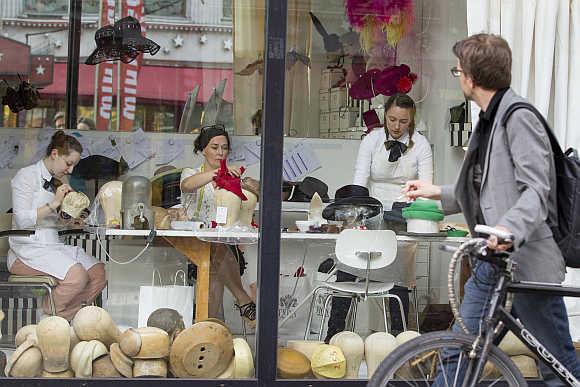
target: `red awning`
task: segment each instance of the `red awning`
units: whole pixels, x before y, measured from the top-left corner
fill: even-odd
[[[197,98],[197,102],[207,102],[214,89],[222,79],[227,79],[226,85],[223,97],[226,101],[233,102],[233,69],[187,68],[152,66],[142,66],[139,72],[137,88],[137,98],[159,101],[172,102],[185,102],[188,96],[197,84],[201,86]],[[64,95],[66,87],[66,63],[54,63],[54,82],[40,90],[40,94],[59,95]],[[95,87],[95,66],[80,64],[79,69],[79,96],[93,96]]]

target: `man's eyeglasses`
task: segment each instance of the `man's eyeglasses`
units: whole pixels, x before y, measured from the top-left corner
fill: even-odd
[[[451,68],[450,71],[453,77],[460,77],[463,72],[463,70],[458,68],[458,67],[455,66]]]

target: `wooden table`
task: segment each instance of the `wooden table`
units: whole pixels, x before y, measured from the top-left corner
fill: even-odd
[[[155,230],[155,237],[160,237],[165,240],[197,266],[197,279],[195,287],[195,293],[196,311],[195,320],[200,321],[208,318],[209,283],[210,272],[210,248],[212,242],[236,244],[235,240],[242,240],[240,244],[257,243],[259,232],[237,232],[213,230],[195,231],[171,230]],[[332,241],[337,239],[339,234],[309,233],[295,232],[281,232],[281,240],[321,240]],[[146,237],[150,236],[150,230],[100,229],[88,229],[92,233],[98,233],[107,237],[137,236]],[[442,237],[433,237],[397,235],[397,241],[413,241],[417,242],[424,241],[459,243],[464,242],[466,238]]]

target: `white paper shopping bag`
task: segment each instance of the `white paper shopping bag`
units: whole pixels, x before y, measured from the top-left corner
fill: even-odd
[[[182,315],[186,328],[192,325],[193,321],[194,297],[194,287],[186,285],[186,273],[182,270],[178,270],[175,274],[173,285],[162,286],[161,279],[158,269],[153,271],[152,286],[140,286],[139,299],[138,328],[147,326],[147,320],[151,313],[160,308],[169,308],[174,309]],[[183,285],[177,285],[177,279],[180,273],[183,277]],[[156,272],[159,279],[159,286],[155,286],[155,276]]]

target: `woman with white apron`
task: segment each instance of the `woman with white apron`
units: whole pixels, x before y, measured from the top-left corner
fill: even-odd
[[[212,222],[216,220],[216,209],[214,195],[214,184],[213,179],[220,167],[221,160],[227,158],[231,146],[227,131],[221,125],[204,126],[194,142],[194,153],[201,152],[204,157],[204,162],[199,168],[184,168],[181,175],[181,200],[189,220],[202,221],[209,227]],[[236,246],[229,246],[225,244],[212,243],[210,255],[211,259],[210,273],[209,316],[223,318],[223,299],[224,285],[228,288],[236,300],[236,306],[244,319],[251,327],[255,326],[256,314],[256,306],[254,302],[244,289],[241,280],[241,263],[243,259]],[[240,177],[240,170],[235,167],[228,167],[231,174]],[[234,255],[238,255],[238,261]]]
[[[8,267],[12,274],[29,276],[46,275],[54,277],[57,282],[53,295],[57,315],[70,321],[81,307],[83,303],[91,304],[106,285],[106,277],[104,265],[88,255],[81,247],[67,245],[59,238],[57,226],[59,218],[58,211],[65,196],[73,190],[67,183],[55,187],[55,181],[65,179],[79,162],[83,147],[76,138],[58,130],[52,137],[44,158],[36,163],[20,169],[11,181],[13,209],[13,229],[34,229],[36,233],[27,237],[9,237]],[[49,314],[48,298],[43,301],[44,312]]]
[[[431,182],[433,177],[433,162],[430,144],[424,136],[415,131],[415,102],[406,94],[394,94],[385,103],[385,129],[377,128],[364,137],[360,145],[352,184],[368,187],[371,196],[382,202],[384,211],[391,210],[393,203],[400,200],[402,188],[407,180],[418,179]],[[397,256],[394,264],[383,269],[373,270],[370,275],[370,280],[384,282],[392,281],[403,286],[395,286],[392,293],[398,295],[403,301],[405,313],[408,314],[408,287],[415,286],[415,265],[416,243],[399,242],[397,248]],[[336,333],[344,330],[346,317],[350,304],[349,299],[335,297],[332,302],[332,309],[328,327],[327,341]],[[371,300],[370,328],[374,330],[382,330],[383,326],[377,326],[375,322],[382,322],[382,305],[375,300]],[[395,332],[403,330],[399,308],[395,301],[390,300],[391,319],[393,323],[391,329]],[[364,271],[349,270],[337,272],[337,281],[354,281],[357,276],[365,277]],[[381,229],[382,218],[370,222]],[[376,313],[380,313],[381,318],[374,318]]]

